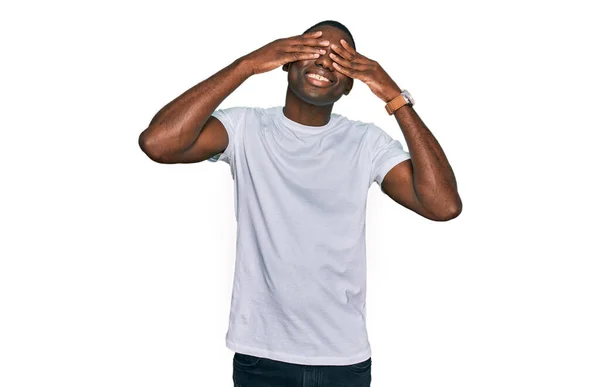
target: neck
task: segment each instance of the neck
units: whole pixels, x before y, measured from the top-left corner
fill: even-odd
[[[311,104],[302,100],[288,87],[286,95],[286,99],[285,106],[283,110],[284,115],[291,120],[303,125],[310,126],[324,126],[329,122],[333,105],[333,104],[320,106]]]

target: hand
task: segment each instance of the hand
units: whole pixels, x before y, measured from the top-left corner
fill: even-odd
[[[352,46],[342,39],[341,45],[331,44],[332,51],[329,55],[333,61],[334,68],[339,72],[347,76],[364,82],[374,94],[386,103],[400,94],[401,90],[398,86],[377,62],[370,59],[358,53]]]
[[[317,39],[322,35],[322,31],[314,31],[305,34],[276,40],[244,56],[249,62],[252,69],[252,74],[258,74],[270,71],[287,63],[303,60],[315,59],[327,52],[321,47],[326,47],[330,44],[327,40]]]

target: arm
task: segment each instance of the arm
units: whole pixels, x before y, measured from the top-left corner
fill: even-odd
[[[147,128],[139,135],[139,144],[142,150],[153,160],[160,163],[177,163],[202,161],[224,150],[228,144],[228,135],[220,121],[210,116],[220,103],[253,74],[248,60],[241,58],[188,90],[161,109],[154,117]]]
[[[462,210],[462,202],[458,194],[456,181],[449,163],[440,145],[411,106],[405,105],[393,113],[405,137],[412,158],[399,163],[388,172],[382,182],[381,188],[388,196],[398,203],[429,219],[441,221],[449,220],[459,215]],[[336,70],[350,77],[358,79],[366,83],[374,94],[386,103],[400,94],[401,90],[397,85],[378,63],[358,53],[343,39],[339,44],[330,44],[333,52],[329,55],[334,61],[333,65]]]
[[[458,193],[456,180],[451,167],[440,145],[411,106],[406,105],[395,111],[394,115],[404,135],[411,155],[410,159],[395,166],[387,173],[382,183],[382,190],[391,198],[402,205],[429,219],[441,221],[449,220],[458,216],[462,209],[462,202]]]
[[[299,60],[314,59],[324,52],[323,46],[327,46],[329,42],[318,38],[322,35],[322,31],[314,31],[298,36],[276,40],[238,59],[228,66],[185,92],[160,110],[139,137],[139,147],[153,160],[160,163],[189,163],[203,161],[225,150],[229,141],[227,132],[222,123],[211,115],[224,99],[252,75],[270,71],[287,63]]]

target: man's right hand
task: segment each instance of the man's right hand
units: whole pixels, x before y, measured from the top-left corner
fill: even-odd
[[[326,53],[325,47],[329,46],[329,41],[318,38],[322,35],[322,31],[313,31],[305,34],[276,40],[244,56],[252,68],[252,74],[258,74],[267,72],[282,66],[287,63],[303,60],[315,59]]]
[[[236,60],[231,64],[188,90],[165,106],[154,116],[149,125],[140,135],[138,141],[140,148],[153,160],[160,163],[185,163],[200,162],[225,151],[229,141],[228,133],[222,123],[211,115],[223,100],[228,96],[251,75],[267,72],[288,63],[303,60],[315,59],[326,53],[325,49],[330,42],[318,38],[322,36],[322,31],[315,31],[302,35],[276,40]]]

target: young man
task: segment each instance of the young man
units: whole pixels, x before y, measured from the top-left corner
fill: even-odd
[[[346,27],[336,21],[325,21],[312,26],[302,35],[276,40],[244,56],[184,93],[159,111],[139,139],[140,146],[151,159],[160,163],[186,163],[223,160],[229,164],[234,181],[235,214],[238,224],[237,251],[229,327],[225,342],[234,353],[234,381],[236,386],[370,386],[371,352],[365,325],[366,274],[365,217],[368,188],[376,181],[384,193],[401,205],[429,219],[443,222],[459,215],[462,206],[452,170],[439,144],[412,107],[412,98],[396,84],[378,63],[358,53],[352,36]],[[400,143],[374,124],[351,120],[332,112],[333,104],[351,91],[355,79],[366,83],[389,113],[394,115],[406,139],[410,154],[403,149]],[[238,107],[215,111],[222,101],[251,76],[281,67],[289,74],[285,106],[268,108]]]

